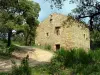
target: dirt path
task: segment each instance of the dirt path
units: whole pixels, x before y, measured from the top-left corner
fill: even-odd
[[[7,60],[2,60],[4,59],[1,60],[0,58],[0,71],[5,71],[10,70],[12,65],[11,60],[14,60],[19,66],[21,59],[22,59],[28,55],[29,55],[29,62],[30,66],[35,66],[36,64],[40,64],[48,62],[50,62],[51,58],[53,57],[53,53],[42,49],[29,47],[23,46],[21,46],[22,50],[13,52],[12,55],[15,57]]]

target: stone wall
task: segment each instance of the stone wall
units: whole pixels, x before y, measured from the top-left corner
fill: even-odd
[[[67,49],[72,48],[80,48],[89,49],[90,47],[90,41],[89,30],[83,23],[77,22],[79,21],[72,19],[74,18],[69,17],[59,14],[53,13],[55,14],[50,15],[49,17],[39,24],[39,25],[36,31],[37,33],[36,40],[35,38],[35,43],[39,45],[44,45],[42,46],[47,45],[51,45],[51,46],[54,50],[56,49],[56,45],[58,45],[59,43],[60,47],[62,47]],[[57,29],[59,30],[59,34],[57,36],[57,32],[56,28]]]

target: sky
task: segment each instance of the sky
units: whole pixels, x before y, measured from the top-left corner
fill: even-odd
[[[41,22],[42,21],[50,15],[50,14],[55,13],[60,13],[66,15],[71,12],[71,10],[75,8],[77,6],[74,4],[69,4],[68,0],[64,2],[64,4],[62,8],[63,9],[58,10],[57,8],[51,9],[50,7],[50,3],[43,0],[33,0],[38,3],[39,3],[41,10],[39,14],[39,18],[37,19]]]

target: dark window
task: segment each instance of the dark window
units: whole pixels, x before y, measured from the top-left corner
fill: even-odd
[[[60,48],[60,44],[56,44],[56,50],[59,50]]]
[[[84,37],[85,39],[85,35],[84,33]]]
[[[84,34],[84,38],[87,40],[88,40],[87,36],[85,35],[87,34]]]
[[[50,19],[50,21],[51,23],[52,19]]]
[[[60,35],[60,27],[55,27],[55,33],[58,35]]]
[[[52,18],[52,14],[50,18],[50,23],[51,23],[53,19]]]
[[[47,36],[49,36],[49,33],[46,33]]]

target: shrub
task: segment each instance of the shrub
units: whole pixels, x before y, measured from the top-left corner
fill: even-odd
[[[100,62],[100,49],[92,51],[90,53],[94,61],[99,62]]]
[[[15,45],[12,45],[6,49],[6,53],[7,53],[11,54],[14,50],[18,50],[19,47]]]
[[[67,51],[63,49],[60,50],[56,52],[57,56],[53,59],[55,59],[60,62],[61,62],[63,66],[68,66],[73,62],[74,56],[74,49],[73,51],[71,50],[72,51]]]
[[[54,59],[51,61],[51,63],[49,67],[49,73],[53,75],[59,75],[60,70],[61,66],[61,62],[58,61]]]
[[[49,75],[48,71],[49,73],[49,68],[50,64],[41,64],[34,66],[32,69],[32,75],[42,75],[40,74],[45,75]]]
[[[74,55],[76,63],[87,64],[91,63],[92,61],[93,63],[92,54],[91,56],[90,52],[84,52],[86,51],[82,49],[79,49],[75,50],[75,57]]]
[[[7,72],[0,72],[0,75],[11,75]]]
[[[20,66],[18,66],[14,63],[16,62],[13,62],[14,66],[12,67],[12,71],[11,75],[31,75],[31,67],[30,69],[28,61],[28,57],[29,56],[25,57],[22,61]]]
[[[75,75],[76,74],[81,72],[86,68],[87,68],[88,65],[93,64],[94,64],[94,61],[90,52],[86,53],[88,52],[84,52],[86,51],[82,49],[78,49],[66,50],[62,49],[56,52],[56,56],[52,59],[51,64],[52,65],[53,65],[51,69],[52,73],[53,71],[56,72],[56,71],[59,72],[59,70],[68,68],[72,68]]]
[[[45,49],[50,50],[51,50],[51,46],[49,45],[45,45]]]
[[[10,54],[2,52],[0,52],[0,58],[3,59],[8,59],[12,57]]]

